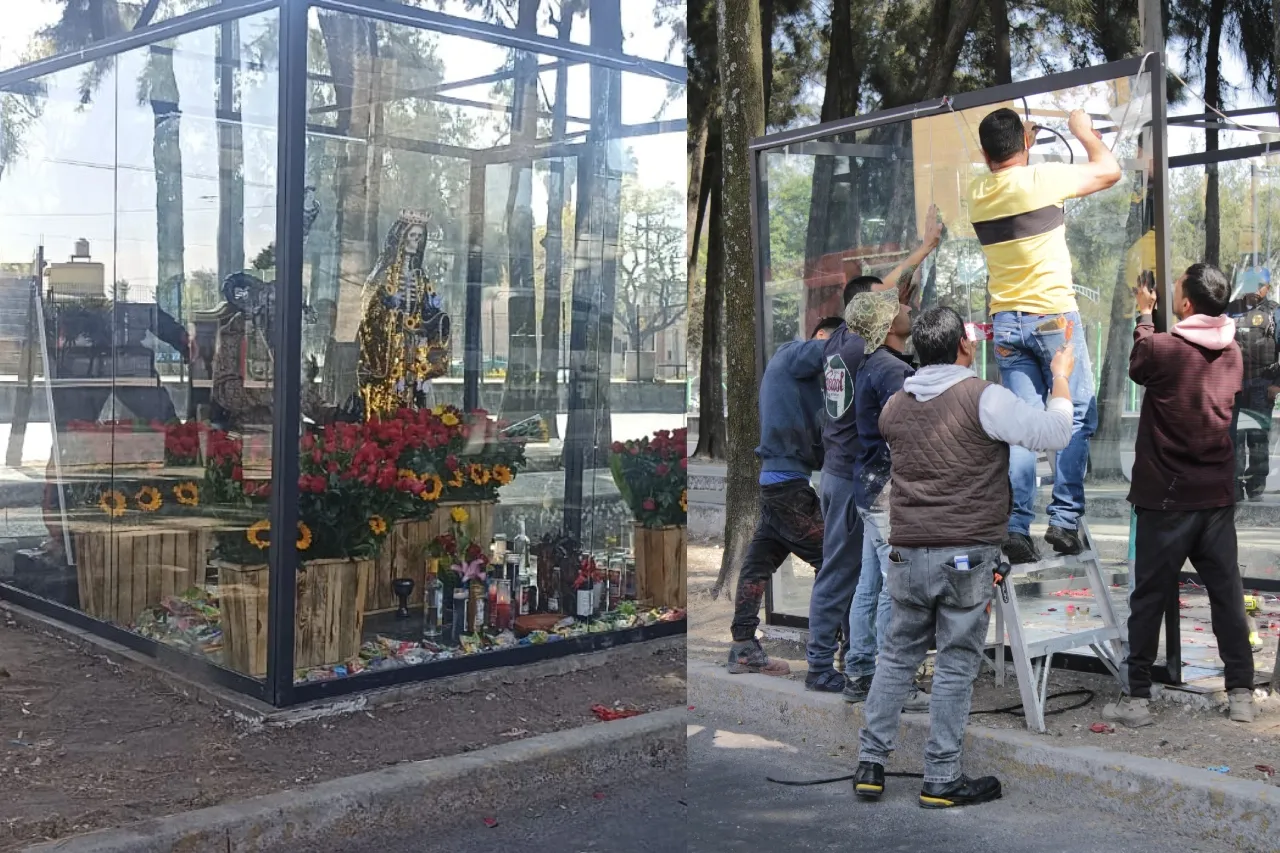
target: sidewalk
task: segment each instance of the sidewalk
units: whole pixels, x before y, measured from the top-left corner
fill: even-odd
[[[152,817],[206,807],[413,761],[454,755],[595,723],[591,705],[620,705],[648,712],[685,704],[685,657],[682,638],[637,644],[582,657],[594,667],[564,674],[539,666],[493,671],[481,679],[430,681],[391,704],[287,727],[245,727],[230,708],[183,690],[178,683],[145,666],[82,650],[63,640],[21,626],[0,614],[0,804],[0,851]]]
[[[1080,709],[1047,717],[1048,737],[1060,744],[1095,747],[1106,750],[1122,763],[1136,756],[1167,760],[1189,768],[1230,767],[1226,775],[1253,782],[1272,779],[1256,769],[1258,764],[1280,769],[1280,699],[1260,699],[1258,720],[1248,727],[1232,723],[1225,718],[1225,696],[1176,696],[1170,691],[1154,704],[1156,725],[1140,729],[1120,729],[1112,734],[1094,734],[1089,727],[1100,720],[1102,707],[1119,693],[1112,677],[1055,670],[1050,674],[1050,693],[1087,688],[1095,693],[1090,704]],[[694,695],[708,690],[705,673],[722,673],[729,647],[729,626],[732,616],[732,589],[713,602],[708,593],[718,569],[721,549],[713,546],[689,546],[689,632],[690,704],[695,704]],[[781,690],[796,690],[799,697],[831,698],[803,691],[805,668],[804,632],[787,629],[766,629],[763,644],[770,655],[789,662],[793,673],[786,679],[767,679]],[[1005,688],[995,688],[990,670],[986,668],[975,686],[973,709],[978,710],[1020,705],[1016,679],[1010,666]],[[970,729],[1027,733],[1023,718],[1007,714],[972,716]],[[1205,635],[1184,624],[1184,642],[1206,642]],[[726,681],[716,683],[721,693],[741,677],[725,676]],[[1276,641],[1274,631],[1267,639],[1269,655],[1274,653]],[[849,728],[844,744],[851,750],[855,729]],[[1259,667],[1275,658],[1258,655]],[[759,679],[743,682],[744,688]]]

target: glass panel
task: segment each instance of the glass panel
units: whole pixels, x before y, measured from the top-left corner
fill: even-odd
[[[1233,301],[1227,312],[1237,320],[1238,335],[1245,361],[1244,392],[1238,399],[1235,435],[1240,504],[1236,520],[1241,570],[1248,588],[1252,579],[1280,579],[1280,551],[1270,530],[1280,524],[1280,472],[1276,465],[1274,421],[1277,388],[1274,321],[1278,311],[1273,280],[1280,254],[1280,154],[1217,163],[1218,223],[1216,234],[1218,244],[1217,263],[1231,281]],[[1205,249],[1211,228],[1206,216],[1206,166],[1193,166],[1171,171],[1170,214],[1171,252],[1175,272],[1197,262],[1213,261]],[[1203,149],[1203,130],[1197,132]]]
[[[1072,255],[1072,278],[1095,385],[1099,426],[1090,444],[1086,494],[1090,528],[1107,562],[1126,560],[1130,514],[1126,497],[1140,391],[1126,377],[1132,330],[1132,288],[1141,273],[1154,271],[1154,253],[1149,168],[1138,126],[1150,117],[1149,81],[1145,75],[1032,96],[1012,102],[877,126],[869,129],[771,149],[761,154],[762,200],[761,244],[765,246],[765,349],[768,357],[784,342],[805,337],[822,317],[842,314],[844,285],[858,275],[887,276],[919,243],[929,205],[936,205],[947,227],[941,245],[914,274],[921,306],[951,305],[984,337],[989,331],[986,261],[969,219],[967,198],[970,181],[987,172],[976,135],[981,119],[996,108],[1011,107],[1043,126],[1030,161],[1082,162],[1086,155],[1065,129],[1069,110],[1086,109],[1125,169],[1122,181],[1109,190],[1065,203],[1066,238]],[[804,566],[784,565],[774,579],[774,612],[806,617],[813,574]],[[1032,536],[1043,534],[1053,475],[1049,460],[1042,455],[1037,464],[1036,520]],[[975,371],[992,382],[1000,379],[989,340],[979,350]]]
[[[119,34],[218,4],[222,0],[160,0],[147,20],[142,20],[142,14],[147,5],[146,0],[120,0],[114,3],[95,0],[88,2],[55,2],[51,0],[26,0],[6,5],[5,31],[0,40],[0,69],[5,69],[54,55],[71,52]]]
[[[306,241],[303,414],[301,509],[307,573],[324,570],[361,591],[342,607],[357,609],[340,655],[299,648],[299,679],[326,679],[584,633],[633,626],[634,588],[631,517],[608,468],[610,443],[684,426],[684,226],[680,189],[669,181],[664,166],[683,151],[684,135],[649,123],[683,116],[683,100],[628,73],[562,63],[461,37],[318,11],[312,13],[307,156],[310,226]],[[583,610],[612,615],[578,619],[576,580],[582,555],[596,558],[600,575]],[[424,614],[424,587],[433,602],[439,592],[440,618]],[[683,474],[673,451],[665,476]],[[512,632],[523,605],[529,619]],[[474,630],[477,608],[489,624]],[[623,92],[637,102],[624,111]]]
[[[4,259],[3,373],[14,391],[4,415],[8,451],[4,471],[6,582],[251,676],[265,675],[266,573],[262,553],[250,543],[254,522],[265,516],[272,414],[269,363],[269,297],[247,315],[234,309],[243,300],[225,285],[252,264],[258,277],[269,282],[275,219],[277,69],[274,13],[241,20],[126,53],[93,67],[71,69],[2,95],[6,137],[14,142],[0,178],[0,250]],[[255,571],[230,571],[232,561]]]
[[[510,28],[519,28],[521,14],[534,15],[538,35],[582,45],[594,44],[607,50],[620,50],[631,56],[660,61],[680,62],[681,46],[675,41],[678,25],[682,26],[687,14],[685,0],[525,0],[397,0],[410,5]],[[603,29],[596,35],[591,28],[598,22]]]

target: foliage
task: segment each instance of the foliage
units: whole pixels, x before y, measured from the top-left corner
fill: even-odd
[[[643,351],[659,332],[676,325],[685,317],[688,305],[685,258],[685,230],[680,223],[681,194],[672,184],[656,189],[646,189],[625,178],[622,193],[622,213],[617,262],[618,281],[616,293],[617,313],[628,335],[631,349]]]
[[[637,522],[647,527],[657,527],[686,524],[687,515],[687,434],[685,428],[673,431],[659,430],[652,437],[613,443],[610,464],[614,481]]]
[[[464,584],[473,580],[486,580],[486,562],[483,544],[471,536],[468,525],[469,513],[463,507],[452,507],[450,511],[450,522],[448,531],[434,538],[428,546],[428,553],[431,557],[445,561],[450,569],[455,573],[458,583]]]

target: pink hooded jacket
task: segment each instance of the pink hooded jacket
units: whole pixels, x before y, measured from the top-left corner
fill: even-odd
[[[1235,338],[1235,321],[1226,315],[1212,316],[1196,314],[1179,321],[1170,331],[1192,343],[1207,349],[1218,351],[1225,349]]]

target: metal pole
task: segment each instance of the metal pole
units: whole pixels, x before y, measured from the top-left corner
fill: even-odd
[[[309,0],[283,0],[280,10],[280,44],[276,214],[277,218],[277,269],[274,373],[273,377],[275,425],[272,434],[272,461],[273,487],[269,515],[272,532],[269,556],[269,608],[267,660],[267,696],[274,705],[288,704],[293,692],[297,553],[296,546],[299,431],[301,422],[301,335],[303,256],[303,201],[305,190],[308,26]]]

